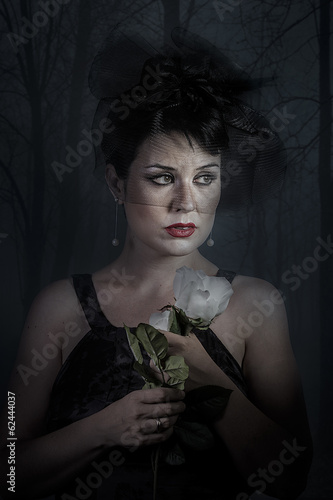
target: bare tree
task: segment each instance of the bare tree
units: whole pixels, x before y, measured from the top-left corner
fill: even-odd
[[[86,81],[86,70],[88,62],[88,51],[90,38],[92,27],[92,12],[90,0],[80,1],[78,7],[77,26],[75,26],[76,32],[74,43],[74,55],[72,65],[67,124],[66,144],[75,150],[80,138],[80,128],[83,104],[83,93]],[[52,279],[58,279],[66,275],[68,271],[68,264],[72,254],[76,235],[80,208],[80,169],[72,169],[71,173],[63,179],[64,181],[61,186],[60,193],[59,228],[56,246],[57,250],[53,267]],[[71,209],[68,211],[68,200],[71,200]]]
[[[320,198],[320,208],[321,236],[326,243],[332,242],[333,216],[333,182],[331,166],[332,121],[331,94],[331,84],[330,75],[331,71],[330,46],[331,37],[330,28],[330,0],[320,0],[320,16],[318,37],[319,47],[319,84],[320,118],[319,159],[318,175]],[[331,354],[333,350],[332,328],[333,322],[333,313],[332,309],[333,299],[333,264],[332,257],[321,262],[320,271],[320,300],[321,334],[321,428],[322,439],[320,443],[325,444],[325,448],[332,455],[333,436],[331,430],[331,426],[333,415],[333,390],[331,380]]]
[[[170,43],[170,34],[173,28],[179,26],[180,22],[180,0],[162,0],[163,7],[164,11],[164,38],[166,44]]]
[[[46,202],[47,182],[47,173],[45,157],[46,146],[48,138],[46,132],[47,109],[50,103],[47,99],[47,91],[58,59],[57,52],[59,48],[59,34],[56,23],[61,21],[63,9],[59,8],[57,21],[44,13],[39,13],[39,19],[34,10],[35,3],[22,1],[15,7],[2,0],[0,13],[4,27],[12,46],[9,52],[9,57],[3,59],[2,72],[5,77],[10,76],[10,86],[3,90],[3,98],[6,93],[9,103],[2,116],[2,120],[16,136],[17,140],[6,144],[4,158],[11,158],[10,169],[5,159],[1,163],[6,189],[12,191],[15,201],[13,208],[16,212],[15,216],[22,227],[20,245],[24,247],[22,266],[23,276],[22,298],[24,304],[28,304],[40,285],[43,255],[45,249],[46,229],[45,215],[49,207]],[[41,17],[43,26],[48,25],[41,34],[37,22]],[[38,36],[43,36],[43,44],[39,43]],[[23,27],[20,34],[17,33],[23,21]],[[16,106],[20,119],[13,110]],[[13,64],[14,50],[17,54]]]

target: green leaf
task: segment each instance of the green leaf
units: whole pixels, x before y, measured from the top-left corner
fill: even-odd
[[[124,327],[126,332],[129,345],[132,351],[134,357],[137,362],[141,364],[143,363],[143,358],[138,339],[137,339],[136,335],[131,332],[129,327],[124,324]]]
[[[167,356],[164,361],[163,371],[173,379],[178,379],[179,382],[184,381],[188,378],[189,372],[189,368],[186,364],[184,358],[181,356]]]
[[[162,387],[163,385],[163,383],[157,380],[154,382],[146,382],[142,388],[142,390],[153,389],[153,388]]]
[[[190,325],[195,328],[198,328],[203,330],[207,329],[210,325],[211,321],[204,320],[203,318],[189,318],[183,310],[178,308],[177,312],[178,316],[178,320],[180,324],[186,326],[186,325]]]
[[[141,364],[137,361],[135,361],[133,365],[134,369],[141,375],[144,380],[152,383],[156,383],[161,384],[161,382],[155,377],[153,372],[148,366],[143,363]]]
[[[204,331],[208,329],[210,325],[210,322],[209,325],[201,326],[195,326],[196,329]]]
[[[177,310],[172,306],[170,311],[170,315],[169,319],[170,323],[170,332],[176,333],[181,335],[182,333],[181,325],[179,323],[177,314]]]
[[[190,321],[186,314],[182,309],[176,308],[175,307],[175,311],[177,318],[177,320],[181,328],[182,335],[184,335],[186,328],[189,325],[191,325]]]
[[[197,422],[189,422],[182,419],[174,426],[174,432],[180,443],[184,444],[191,449],[201,451],[210,449],[214,447],[215,443],[214,436],[210,430],[207,425]]]
[[[210,422],[222,415],[227,405],[230,396],[233,391],[219,386],[210,385],[197,388],[187,393],[184,402],[186,406],[186,410],[183,414],[183,419],[190,421],[201,421]]]
[[[197,318],[195,319],[189,319],[190,324],[194,327],[197,328],[204,330],[208,329],[208,328],[211,323],[211,321],[207,322],[208,321],[201,318]]]
[[[138,339],[141,343],[146,351],[150,356],[153,360],[158,367],[161,359],[166,356],[168,348],[168,343],[166,337],[160,332],[156,329],[150,325],[144,323],[140,323],[136,330],[136,335]]]
[[[179,380],[175,378],[172,378],[168,380],[168,382],[164,385],[167,387],[174,388],[182,390],[184,390],[185,385],[185,381],[179,381]]]

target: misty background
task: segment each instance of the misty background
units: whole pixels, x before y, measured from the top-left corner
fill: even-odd
[[[332,244],[333,222],[333,188],[331,158],[331,57],[332,42],[331,31],[332,3],[328,0],[227,0],[223,1],[183,0],[65,0],[13,1],[0,0],[1,44],[0,88],[1,96],[0,122],[1,140],[0,173],[0,237],[2,326],[1,331],[1,399],[5,401],[7,380],[13,364],[25,316],[34,296],[46,284],[74,273],[93,272],[113,260],[121,250],[112,246],[114,218],[114,201],[105,185],[93,176],[94,152],[80,149],[80,143],[90,129],[97,103],[88,86],[88,74],[93,59],[113,25],[119,23],[140,32],[157,48],[165,42],[171,44],[170,32],[173,27],[181,26],[208,39],[253,76],[274,78],[270,84],[253,95],[250,102],[273,123],[288,149],[288,169],[283,189],[273,199],[242,212],[217,214],[213,236],[216,244],[212,247],[202,246],[202,253],[222,268],[267,279],[283,292],[289,320],[291,340],[301,374],[315,448],[315,456],[307,490],[301,495],[302,500],[333,500],[332,460],[333,434],[332,426],[333,284]],[[120,210],[119,241],[124,241],[126,222]]]

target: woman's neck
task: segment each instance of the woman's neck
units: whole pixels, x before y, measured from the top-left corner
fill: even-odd
[[[202,269],[206,274],[211,275],[216,274],[218,268],[204,257],[200,253],[197,249],[187,255],[176,256],[172,255],[161,255],[153,250],[142,246],[132,244],[127,240],[121,254],[116,261],[111,264],[112,268],[124,273],[133,277],[132,285],[139,284],[140,288],[148,287],[153,288],[155,282],[157,284],[163,283],[167,286],[172,285],[176,270],[183,266],[186,266],[196,270]]]

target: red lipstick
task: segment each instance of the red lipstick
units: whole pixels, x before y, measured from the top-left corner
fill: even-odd
[[[187,237],[191,236],[194,232],[196,228],[195,224],[193,223],[175,223],[165,228],[166,230],[171,236],[176,237]]]

